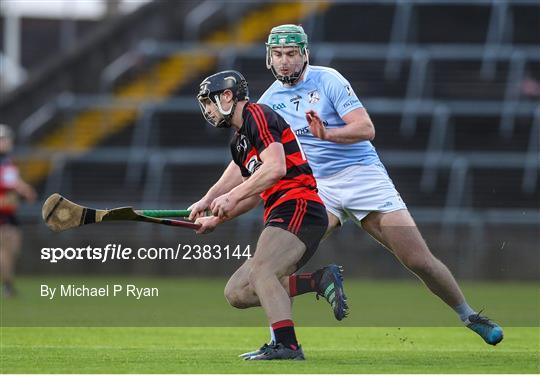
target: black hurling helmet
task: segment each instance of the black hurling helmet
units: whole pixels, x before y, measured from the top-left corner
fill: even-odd
[[[249,94],[248,83],[242,74],[233,70],[227,70],[212,75],[206,78],[201,82],[199,91],[197,98],[204,117],[212,126],[219,128],[227,128],[231,126],[231,120],[238,101],[249,99]],[[227,111],[223,110],[220,101],[220,95],[226,90],[231,90],[233,94],[233,106]],[[223,116],[221,119],[214,119],[205,111],[204,102],[208,100],[212,101],[217,107],[219,111]]]

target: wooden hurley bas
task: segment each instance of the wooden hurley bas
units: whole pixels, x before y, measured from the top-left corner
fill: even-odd
[[[95,223],[113,221],[133,221],[146,222],[179,227],[197,229],[201,226],[188,221],[169,219],[166,217],[189,217],[190,210],[135,210],[131,207],[123,207],[106,210],[89,208],[82,206],[70,201],[57,193],[53,193],[44,203],[42,209],[42,216],[46,224],[53,231],[58,232],[85,225]]]

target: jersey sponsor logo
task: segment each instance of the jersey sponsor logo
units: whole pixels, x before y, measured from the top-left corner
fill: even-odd
[[[256,156],[252,156],[245,164],[246,169],[252,174],[262,165],[262,164],[261,160],[260,162],[257,156],[255,155]]]
[[[391,207],[393,206],[393,203],[390,201],[386,201],[384,204],[378,207],[379,210]]]
[[[319,94],[318,90],[314,90],[310,92],[308,92],[308,100],[310,104],[314,104],[320,101],[320,92]]]
[[[290,101],[291,103],[295,101],[298,101],[302,99],[302,96],[300,95],[298,95],[290,99]]]
[[[299,129],[293,132],[297,135],[297,136],[302,135],[308,134],[310,132],[309,127],[310,126],[306,126],[306,127]]]
[[[343,108],[347,108],[359,102],[359,100],[357,99],[352,99],[348,101],[343,104]]]
[[[237,145],[237,151],[239,152],[246,151],[248,146],[247,140],[245,136],[243,135],[242,135]]]
[[[273,104],[272,107],[273,110],[281,110],[286,108],[286,105],[284,103],[281,103],[277,104]]]

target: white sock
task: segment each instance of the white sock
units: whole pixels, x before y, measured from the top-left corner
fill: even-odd
[[[276,343],[276,340],[274,332],[272,327],[271,326],[269,327],[270,331],[270,337],[271,337],[270,339],[271,343]]]
[[[455,311],[459,316],[461,320],[461,321],[465,322],[468,320],[469,316],[477,313],[466,303],[468,302],[464,302],[459,305],[453,308]]]

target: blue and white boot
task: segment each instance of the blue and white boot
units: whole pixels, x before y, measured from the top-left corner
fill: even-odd
[[[478,312],[480,313],[473,314],[468,317],[464,322],[467,327],[475,332],[483,338],[486,343],[494,346],[503,340],[503,329],[497,324],[492,321],[487,317],[479,315],[482,311]]]

